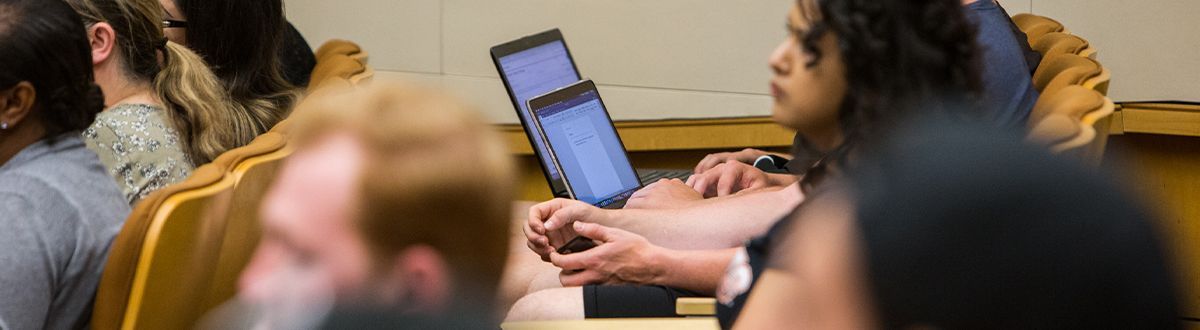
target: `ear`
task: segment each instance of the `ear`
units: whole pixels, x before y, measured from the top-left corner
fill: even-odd
[[[30,82],[22,81],[6,91],[0,91],[0,122],[6,125],[9,130],[16,126],[25,120],[31,112],[35,102],[36,96],[36,90]]]
[[[107,61],[112,56],[115,46],[117,37],[115,31],[111,25],[105,22],[98,22],[89,27],[88,32],[89,40],[93,58],[93,65],[98,65]]]
[[[398,303],[413,312],[429,315],[440,315],[449,307],[453,294],[451,274],[440,254],[434,248],[424,245],[417,245],[406,249],[397,256],[394,264],[392,280],[397,281],[393,287],[399,295]]]

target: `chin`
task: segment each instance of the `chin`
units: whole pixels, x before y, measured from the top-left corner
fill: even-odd
[[[773,108],[771,117],[774,122],[780,125],[794,130],[797,129],[796,120],[795,115],[787,113],[785,109],[780,104],[776,103]]]

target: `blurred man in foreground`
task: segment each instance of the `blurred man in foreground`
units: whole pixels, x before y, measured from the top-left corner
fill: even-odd
[[[505,146],[475,112],[445,95],[424,89],[378,84],[365,90],[311,97],[295,111],[296,124],[291,143],[297,150],[282,166],[279,177],[265,198],[262,213],[264,233],[260,246],[241,278],[239,298],[255,309],[255,326],[271,328],[351,327],[472,328],[496,327],[490,313],[507,252],[512,169]]]

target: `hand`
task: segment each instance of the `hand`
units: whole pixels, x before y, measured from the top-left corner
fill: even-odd
[[[706,172],[695,174],[688,178],[686,184],[701,194],[706,198],[727,196],[745,190],[752,190],[772,186],[771,178],[763,171],[750,165],[733,160],[729,160],[714,167]]]
[[[701,160],[695,168],[693,172],[696,174],[701,174],[719,165],[732,160],[743,163],[751,164],[760,157],[769,154],[761,150],[747,148],[737,152],[729,152],[710,154]]]
[[[560,274],[560,280],[564,287],[592,284],[654,284],[664,275],[666,267],[658,262],[665,250],[649,243],[645,238],[629,232],[592,223],[575,222],[573,228],[581,236],[595,240],[600,245],[586,251],[565,255],[551,253],[551,263],[564,270]]]
[[[527,246],[545,261],[550,261],[550,255],[556,248],[565,244],[576,236],[571,223],[577,221],[585,221],[594,222],[605,214],[602,210],[592,205],[579,201],[559,198],[535,205],[530,208],[527,222],[523,227],[523,231],[527,239]]]
[[[655,209],[682,208],[695,201],[704,200],[702,195],[679,179],[660,179],[660,180],[647,186],[636,192],[630,197],[626,204],[625,208],[630,209]]]

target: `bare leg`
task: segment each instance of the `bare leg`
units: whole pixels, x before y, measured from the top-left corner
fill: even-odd
[[[548,263],[541,260],[539,256],[528,249],[525,237],[521,230],[521,226],[525,223],[529,207],[534,204],[530,202],[515,202],[514,207],[514,222],[505,272],[501,280],[497,306],[499,315],[505,315],[513,304],[528,293],[546,288],[561,287],[558,281],[559,269]]]
[[[531,294],[517,301],[506,318],[505,322],[552,320],[579,320],[584,319],[584,313],[583,292],[581,287],[571,287],[569,288],[562,288],[542,290]]]

